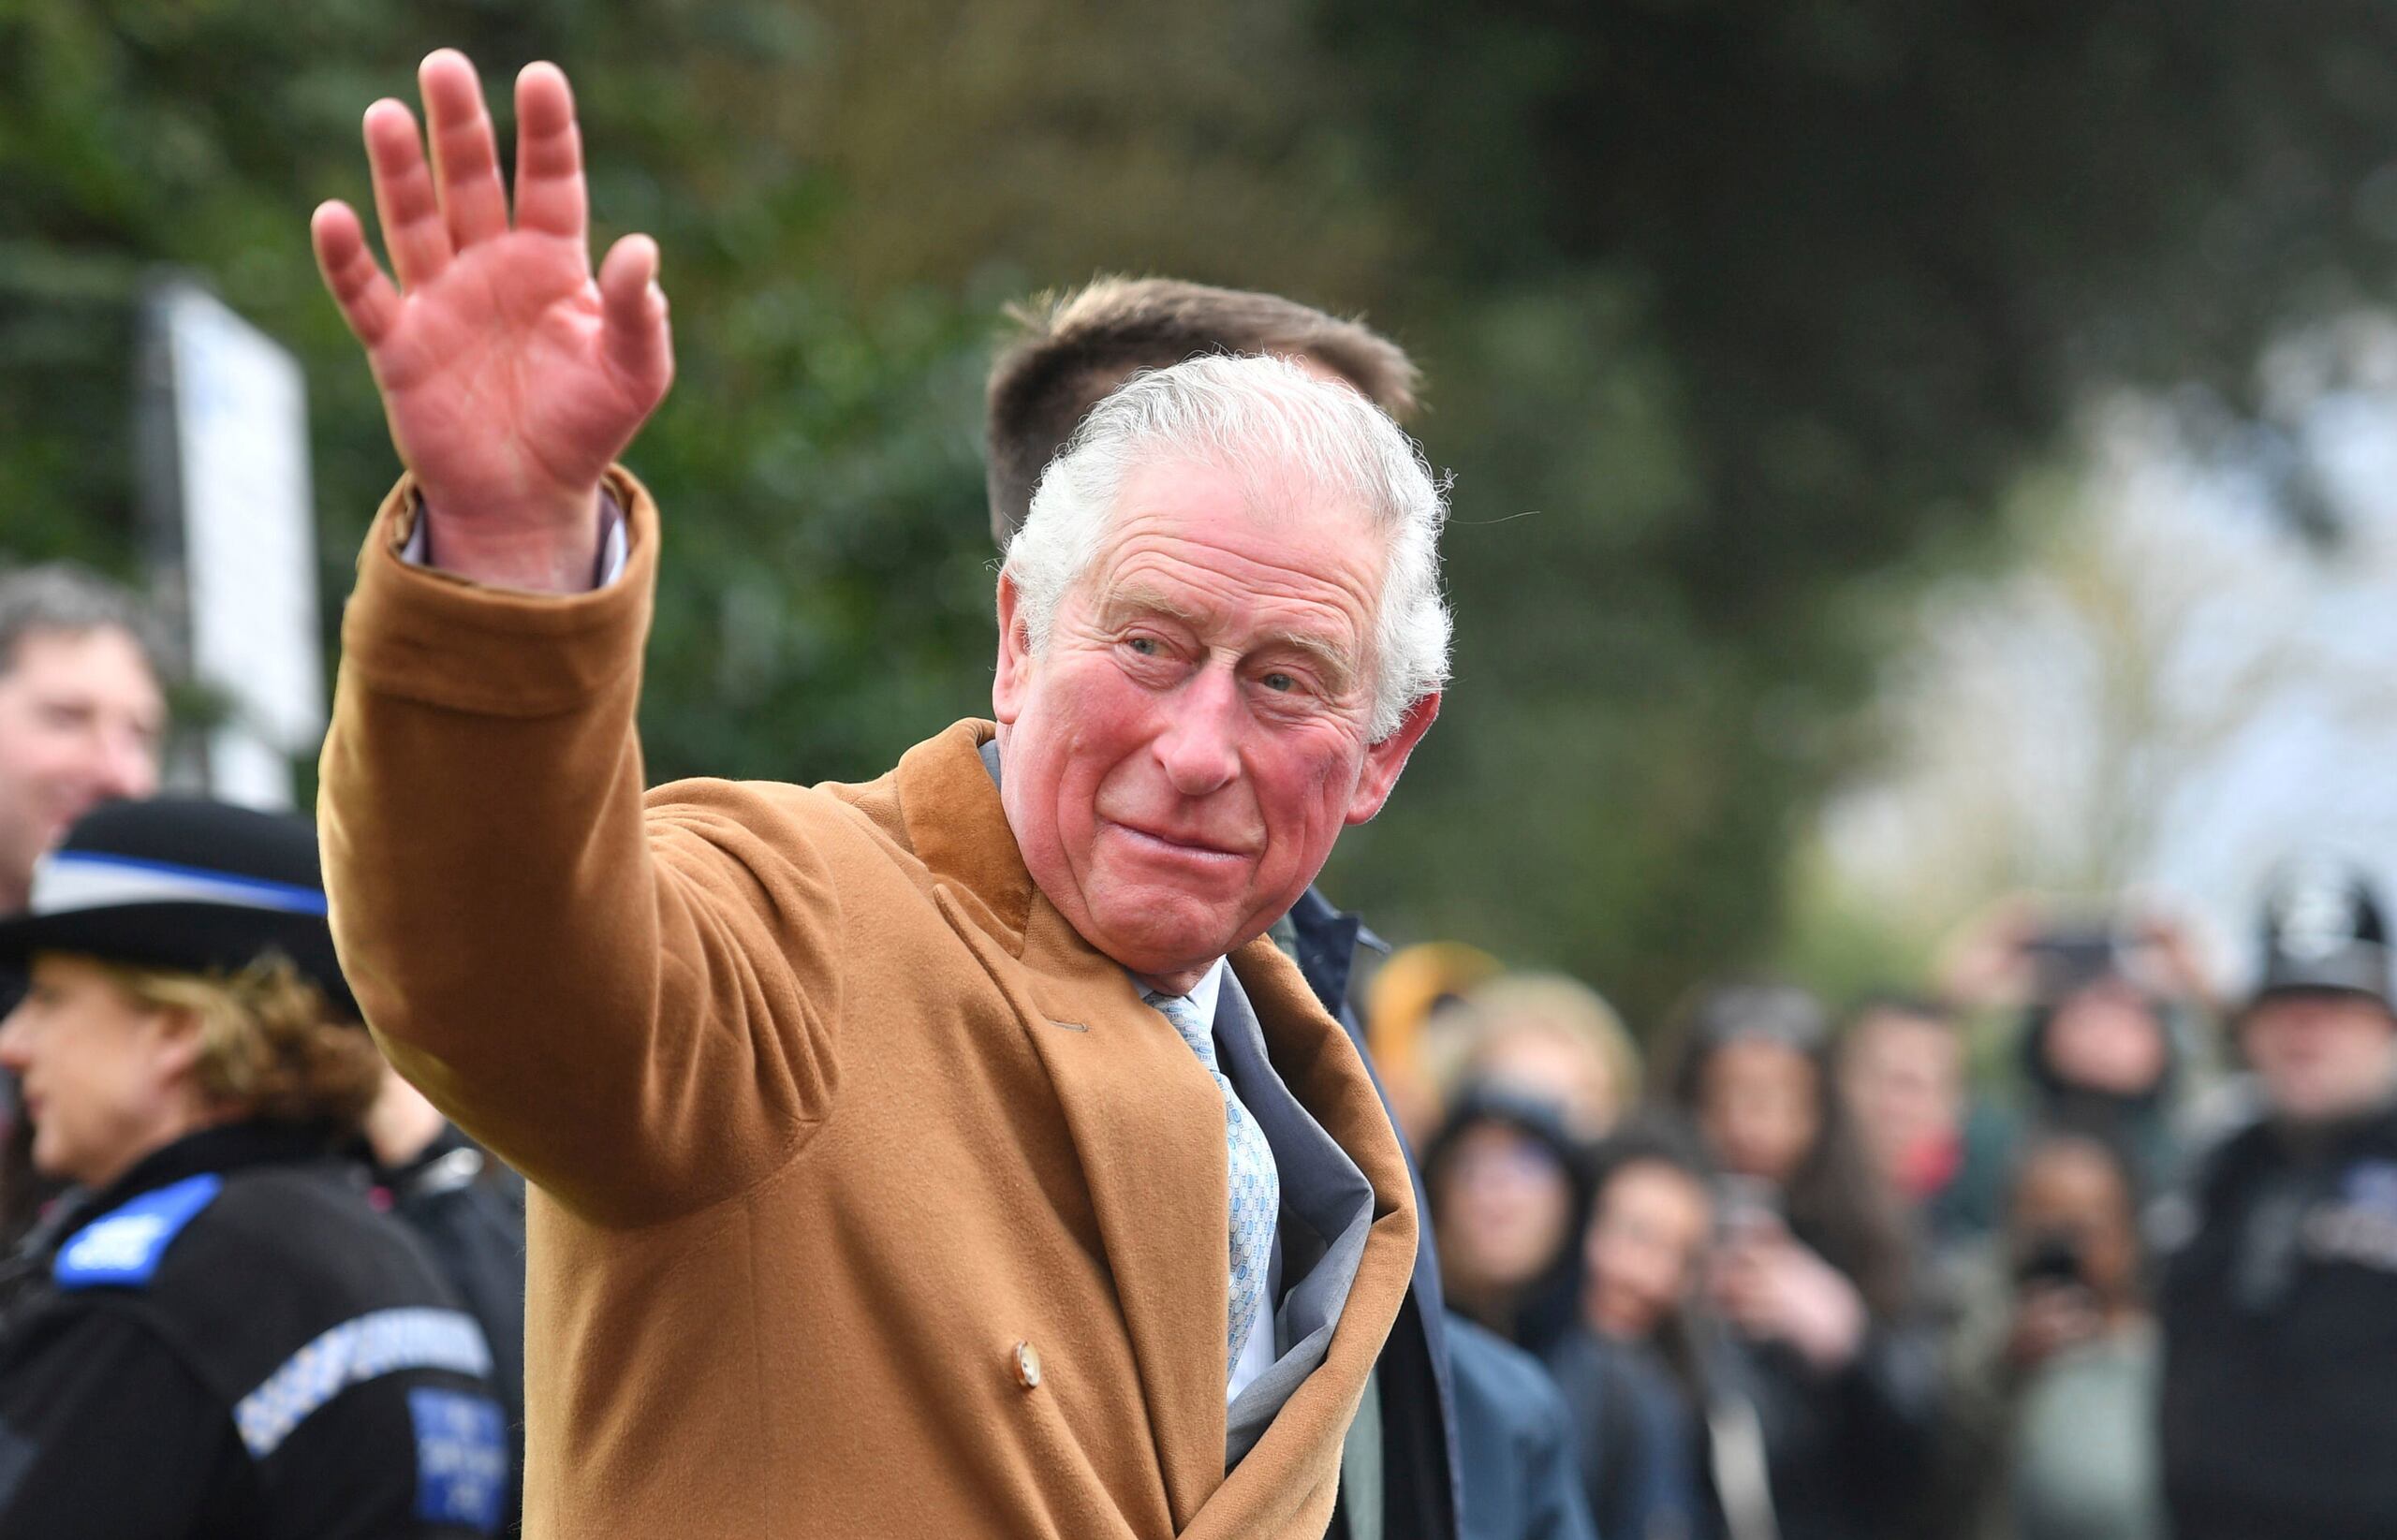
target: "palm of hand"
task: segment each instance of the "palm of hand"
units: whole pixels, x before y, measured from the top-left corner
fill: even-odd
[[[657,398],[655,389],[623,375],[606,353],[601,296],[579,243],[520,229],[461,251],[438,278],[404,295],[395,325],[370,355],[396,447],[434,506],[466,511],[487,504],[569,506],[622,451]]]
[[[386,99],[368,109],[363,125],[378,209],[398,285],[378,268],[355,211],[336,200],[321,205],[312,222],[313,242],[329,288],[371,360],[399,455],[417,477],[437,556],[449,571],[488,583],[562,592],[589,586],[600,478],[672,382],[672,349],[654,243],[638,235],[619,240],[594,277],[587,253],[587,198],[570,88],[553,65],[529,65],[518,79],[518,171],[512,220],[491,124],[470,62],[445,49],[421,66],[434,160],[405,107]]]

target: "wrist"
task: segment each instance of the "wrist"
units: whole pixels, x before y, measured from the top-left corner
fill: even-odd
[[[597,572],[607,524],[601,493],[597,488],[566,501],[537,509],[470,506],[451,497],[419,493],[418,501],[425,565],[488,586],[553,594],[586,593],[597,585]]]

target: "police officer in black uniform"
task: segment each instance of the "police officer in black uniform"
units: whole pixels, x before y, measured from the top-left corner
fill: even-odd
[[[330,1153],[353,1139],[380,1082],[380,1060],[359,1027],[331,945],[313,828],[306,820],[196,800],[110,804],[85,816],[37,871],[29,912],[0,923],[0,955],[28,961],[32,990],[0,1029],[0,1062],[22,1078],[41,1169],[78,1183],[12,1259],[0,1284],[0,1535],[88,1540],[342,1540],[489,1535],[501,1524],[509,1483],[507,1439],[484,1337],[406,1228],[373,1209],[360,1168]]]
[[[2225,1140],[2203,1164],[2191,1195],[2190,1235],[2168,1259],[2158,1302],[2166,1357],[2161,1433],[2168,1503],[2175,1540],[2385,1540],[2397,1534],[2397,1014],[2392,1014],[2390,941],[2383,912],[2367,885],[2350,871],[2314,868],[2286,877],[2267,907],[2264,964],[2257,991],[2234,1026],[2261,1102],[2255,1121]]]

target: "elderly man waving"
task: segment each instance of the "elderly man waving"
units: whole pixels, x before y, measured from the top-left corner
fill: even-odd
[[[356,990],[392,1058],[449,1112],[531,1177],[527,1528],[540,1535],[1321,1536],[1332,1508],[1340,1441],[1406,1286],[1417,1223],[1397,1143],[1354,1050],[1263,932],[1316,876],[1341,829],[1375,814],[1437,710],[1449,625],[1436,586],[1441,496],[1408,440],[1360,395],[1273,359],[1201,359],[1136,380],[1108,401],[1045,477],[998,583],[994,723],[959,723],[861,786],[685,782],[645,794],[634,716],[662,521],[617,457],[669,386],[672,361],[654,244],[630,236],[589,271],[581,150],[566,78],[546,65],[520,76],[514,218],[472,66],[446,51],[423,66],[431,160],[404,105],[378,101],[364,127],[395,287],[346,206],[319,209],[314,237],[327,282],[367,352],[406,469],[362,553],[324,771],[322,817],[335,927]]]

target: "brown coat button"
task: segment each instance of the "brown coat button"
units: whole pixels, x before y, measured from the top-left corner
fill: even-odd
[[[1017,1376],[1021,1385],[1027,1389],[1037,1388],[1041,1382],[1041,1365],[1038,1352],[1029,1342],[1021,1342],[1015,1346],[1014,1355]]]

